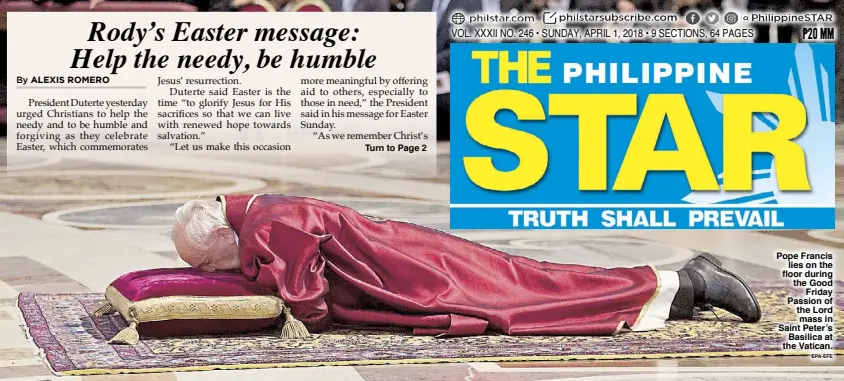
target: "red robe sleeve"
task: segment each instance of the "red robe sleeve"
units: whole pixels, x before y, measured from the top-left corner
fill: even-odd
[[[242,268],[244,275],[267,287],[278,290],[278,295],[292,311],[293,315],[303,322],[310,331],[317,332],[325,329],[331,324],[325,297],[329,289],[328,280],[324,277],[326,262],[320,252],[321,237],[295,228],[281,222],[268,221],[250,230],[249,236],[240,237]]]

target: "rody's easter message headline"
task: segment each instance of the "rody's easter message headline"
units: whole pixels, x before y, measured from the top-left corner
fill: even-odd
[[[117,25],[100,21],[92,21],[86,42],[107,43],[123,42],[138,50],[132,54],[123,54],[112,48],[95,49],[91,48],[74,48],[69,64],[70,68],[87,68],[108,69],[111,74],[117,74],[119,70],[129,65],[135,68],[162,68],[175,66],[181,69],[195,69],[199,68],[224,69],[230,74],[248,72],[253,66],[258,69],[269,68],[302,69],[375,68],[377,55],[367,53],[365,49],[333,49],[322,54],[304,54],[297,48],[292,49],[288,55],[269,53],[266,48],[259,48],[257,62],[247,63],[243,54],[238,54],[234,48],[227,48],[212,54],[180,54],[176,56],[158,53],[152,45],[157,42],[193,44],[207,42],[249,42],[270,44],[301,43],[314,43],[326,48],[335,48],[358,40],[359,28],[309,27],[274,27],[228,27],[222,23],[215,27],[196,27],[186,20],[163,24],[154,21],[146,25],[133,21],[127,24]],[[231,44],[240,48],[254,44]]]

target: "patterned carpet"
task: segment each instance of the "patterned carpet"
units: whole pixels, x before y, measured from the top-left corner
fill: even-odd
[[[105,340],[127,325],[117,316],[94,318],[90,313],[102,299],[101,294],[20,294],[19,305],[30,336],[56,373],[70,375],[159,372],[177,370],[235,369],[336,365],[453,362],[604,359],[788,355],[805,355],[805,352],[782,351],[782,334],[776,331],[776,324],[797,320],[792,308],[784,303],[790,291],[781,284],[756,284],[757,294],[765,314],[760,324],[744,324],[721,316],[705,315],[702,321],[670,322],[665,330],[640,333],[625,332],[611,337],[519,337],[498,335],[452,338],[415,336],[396,331],[339,329],[304,340],[281,340],[276,332],[237,336],[158,339],[146,338],[136,346],[109,346]],[[841,317],[843,303],[839,302],[835,331],[844,330],[844,321]],[[844,338],[838,340],[837,351],[844,353]]]

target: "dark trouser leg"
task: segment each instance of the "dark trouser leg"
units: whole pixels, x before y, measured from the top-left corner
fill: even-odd
[[[777,41],[780,43],[789,43],[793,42],[793,36],[794,30],[793,26],[789,25],[778,25],[777,28]]]
[[[770,25],[764,24],[754,24],[753,26],[755,30],[755,35],[754,42],[759,43],[766,43],[770,42]]]
[[[685,269],[677,271],[679,279],[679,288],[671,304],[669,316],[669,320],[681,320],[690,319],[693,317],[694,307],[694,286],[689,274]]]

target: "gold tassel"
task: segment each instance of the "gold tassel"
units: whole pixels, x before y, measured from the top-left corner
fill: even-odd
[[[283,310],[285,318],[285,322],[282,327],[281,334],[281,339],[303,339],[309,337],[310,335],[304,324],[293,316],[290,308],[286,307]]]
[[[135,345],[139,343],[139,334],[137,330],[137,322],[132,321],[127,328],[124,329],[117,333],[112,339],[107,342],[110,344],[114,344]]]
[[[93,316],[97,317],[101,317],[105,315],[112,314],[118,312],[108,301],[105,301],[98,305],[96,309],[93,312]]]

